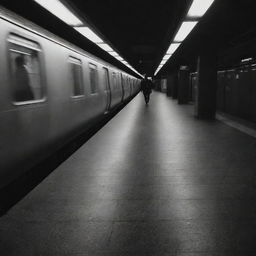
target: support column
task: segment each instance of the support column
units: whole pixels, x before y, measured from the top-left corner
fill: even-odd
[[[208,53],[203,53],[198,57],[197,70],[197,76],[195,102],[195,106],[196,116],[201,119],[215,119],[216,109],[216,103],[217,81],[217,56],[215,51],[208,49]]]
[[[162,77],[161,80],[161,92],[166,93],[167,89],[167,78],[166,77]]]
[[[170,74],[168,74],[167,79],[167,92],[166,92],[168,97],[171,97],[172,95],[172,75]]]
[[[172,95],[173,99],[177,99],[178,97],[178,72],[176,71],[174,71],[171,76],[171,87]]]
[[[189,100],[189,89],[190,91],[189,83],[189,68],[186,66],[182,66],[179,71],[178,80],[178,104],[188,104]]]
[[[155,82],[156,87],[155,85],[155,87],[156,91],[160,91],[161,89],[161,79],[157,79]]]

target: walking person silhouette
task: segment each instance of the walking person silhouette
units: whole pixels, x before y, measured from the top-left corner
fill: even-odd
[[[146,105],[148,104],[150,99],[150,95],[152,92],[153,83],[149,80],[147,76],[145,76],[145,77],[141,82],[141,90],[143,93],[145,100]]]

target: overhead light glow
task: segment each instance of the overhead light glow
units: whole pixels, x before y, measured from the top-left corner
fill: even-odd
[[[85,26],[83,26],[83,22],[70,10],[59,0],[33,0],[51,13],[60,19],[67,24],[71,26],[77,31],[85,37],[97,45],[120,61],[132,70],[137,74],[142,77],[142,75],[136,70],[131,66],[121,57],[107,44],[94,32],[89,27]]]
[[[162,60],[160,64],[160,65],[164,65],[167,61],[168,60]]]
[[[214,1],[215,0],[194,0],[190,8],[187,16],[190,17],[202,17],[210,7]]]
[[[114,58],[119,59],[117,60],[121,61],[125,60],[121,57],[119,56]]]
[[[104,43],[98,43],[100,44],[96,44],[104,50],[108,52],[113,52],[113,50],[108,44]]]
[[[161,69],[157,69],[154,74],[155,77],[156,75],[159,71]]]
[[[181,42],[186,38],[196,25],[199,22],[195,21],[187,21],[183,22],[181,26],[174,39],[175,42]]]
[[[171,54],[166,54],[163,58],[163,60],[168,60],[171,56]]]
[[[254,58],[249,57],[251,58],[242,59],[241,62],[248,62],[252,60]]]
[[[108,52],[109,54],[115,57],[119,56],[119,54],[114,51],[110,51],[112,52]]]
[[[180,45],[180,43],[172,43],[168,49],[167,52],[167,54],[173,54],[177,49]]]
[[[36,2],[44,8],[46,9],[54,15],[58,17],[60,19],[67,24],[71,26],[78,26],[83,24],[81,20],[77,17],[64,5],[58,0],[33,0]]]
[[[74,27],[75,31],[76,30],[84,36],[91,41],[95,43],[99,43],[103,42],[103,40],[93,32],[90,28],[86,27]]]

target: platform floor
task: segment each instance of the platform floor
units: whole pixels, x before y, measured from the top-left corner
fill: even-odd
[[[86,256],[175,256],[241,256],[256,255],[256,139],[218,121],[200,121],[193,118],[193,106],[180,106],[173,100],[160,93],[153,92],[151,103],[146,108],[141,93],[103,128],[4,216],[0,218],[0,256],[40,256]]]

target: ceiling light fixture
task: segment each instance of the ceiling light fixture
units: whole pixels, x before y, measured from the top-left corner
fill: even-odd
[[[116,59],[122,62],[123,61],[125,60],[121,57],[119,56],[114,58],[116,58]]]
[[[188,17],[202,17],[210,7],[213,4],[214,0],[194,0],[188,12]]]
[[[253,59],[251,56],[250,58],[242,59],[241,61],[242,63],[252,61]]]
[[[107,52],[114,57],[116,57],[120,55],[114,51],[110,52]]]
[[[101,43],[97,44],[99,47],[108,52],[113,52],[113,50],[108,44],[104,43]]]
[[[180,45],[180,43],[172,43],[169,47],[167,51],[167,54],[171,54],[170,55],[174,53]]]
[[[103,40],[95,33],[89,28],[87,27],[74,27],[75,31],[76,30],[85,37],[94,43],[103,43]]]
[[[185,39],[190,33],[196,25],[199,22],[195,21],[184,21],[180,27],[174,39],[175,42],[181,42],[185,40]]]
[[[67,24],[71,26],[79,26],[83,24],[81,20],[77,17],[63,4],[58,0],[33,0],[36,2],[44,8],[60,19]]]
[[[169,54],[166,54],[163,58],[162,60],[167,60],[173,55]]]
[[[51,13],[60,19],[67,24],[71,26],[82,35],[94,43],[108,53],[120,61],[141,77],[143,77],[138,71],[133,68],[121,57],[107,44],[91,29],[87,26],[66,6],[59,0],[33,0]]]
[[[213,4],[214,0],[193,0],[185,19],[180,26],[180,27],[174,38],[172,43],[167,51],[166,55],[162,59],[161,63],[163,63],[163,60],[168,60],[171,56],[177,49],[179,46],[186,38],[191,32],[197,24],[200,19],[207,11],[211,6]],[[163,66],[159,65],[155,73],[155,75],[157,74],[162,67]],[[169,58],[168,54],[170,54]]]

